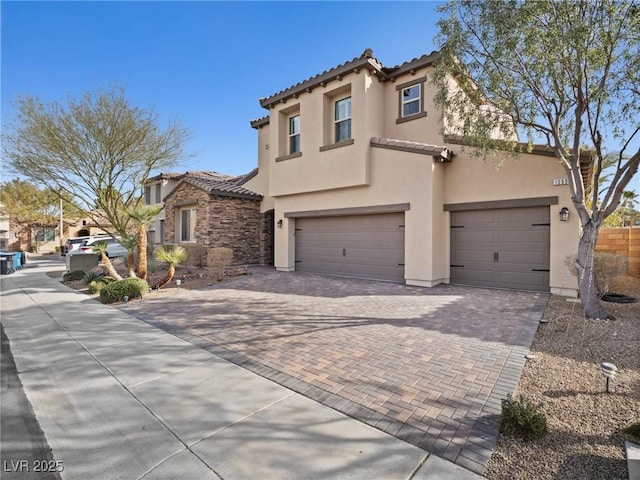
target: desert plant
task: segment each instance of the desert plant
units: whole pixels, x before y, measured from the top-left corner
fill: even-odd
[[[135,271],[136,267],[135,256],[135,249],[137,245],[137,240],[135,237],[128,236],[120,238],[120,242],[122,246],[126,248],[128,252],[127,257],[127,265],[128,275],[131,279],[137,276]]]
[[[168,264],[169,266],[166,276],[160,281],[156,287],[158,289],[170,282],[174,278],[176,266],[185,261],[187,257],[185,249],[180,246],[167,246],[157,249],[154,253],[155,258],[160,261]]]
[[[625,256],[608,253],[596,253],[594,256],[594,261],[595,279],[598,291],[601,295],[609,291],[609,286],[614,279],[623,275],[628,271],[628,258]]]
[[[82,279],[83,283],[88,285],[89,284],[94,281],[96,281],[102,277],[104,276],[94,271],[90,271],[85,273]]]
[[[157,216],[164,207],[163,205],[157,206],[138,205],[135,209],[127,209],[128,214],[138,226],[136,238],[136,242],[138,250],[138,276],[141,278],[146,279],[147,275],[147,250],[148,246],[147,235],[147,227]]]
[[[106,276],[99,276],[91,281],[88,285],[88,293],[93,294],[100,292],[103,287],[107,285],[116,281],[116,279],[112,277]]]
[[[131,299],[144,296],[142,295],[150,290],[148,284],[145,280],[138,278],[128,278],[124,279],[118,280],[103,286],[100,290],[100,298],[103,303],[114,303],[123,300],[124,297]]]
[[[633,437],[638,441],[640,441],[640,422],[637,422],[630,425],[623,429],[623,432]]]
[[[521,394],[516,400],[509,394],[506,399],[502,399],[502,416],[503,416],[501,428],[502,431],[519,435],[526,439],[537,438],[543,437],[548,432],[546,416],[540,410],[542,404],[536,404]]]
[[[99,255],[100,255],[102,263],[103,263],[109,275],[117,279],[117,280],[121,280],[122,278],[118,273],[108,257],[107,252],[107,242],[100,241],[95,243],[91,245],[93,251]]]
[[[63,275],[63,281],[72,281],[81,280],[85,277],[85,272],[81,270],[78,270],[74,271],[68,272]]]

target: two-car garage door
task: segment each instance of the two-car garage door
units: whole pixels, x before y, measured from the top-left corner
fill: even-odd
[[[353,277],[395,281],[404,281],[404,212],[391,213],[301,218],[296,218],[295,239],[295,254],[296,270],[301,271]]]
[[[451,283],[492,287],[544,291],[549,291],[550,220],[549,207],[527,207],[484,210],[456,211],[451,212]]]

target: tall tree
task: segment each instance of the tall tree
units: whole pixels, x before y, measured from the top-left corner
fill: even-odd
[[[139,189],[152,171],[166,169],[174,165],[183,154],[183,145],[190,133],[177,122],[172,122],[164,129],[159,126],[159,119],[152,109],[145,109],[131,105],[122,88],[114,88],[85,93],[81,98],[69,98],[66,104],[55,102],[46,104],[33,97],[25,96],[17,100],[17,116],[3,137],[4,154],[13,170],[25,177],[65,195],[82,209],[82,213],[100,225],[106,220],[111,226],[106,229],[126,237],[131,218],[123,212],[125,207],[133,208],[140,202]]]
[[[60,215],[59,207],[60,203],[58,194],[49,188],[41,188],[29,182],[17,178],[10,181],[0,184],[0,211],[9,217],[11,224],[28,230],[32,238],[41,227],[49,227],[54,228],[58,226]],[[63,216],[74,210],[69,202],[63,204]]]
[[[640,3],[633,0],[458,0],[441,6],[440,34],[437,38],[442,56],[433,78],[440,88],[437,101],[444,113],[446,126],[457,123],[461,135],[481,152],[521,148],[517,142],[495,142],[496,131],[504,138],[513,138],[514,129],[527,138],[529,144],[542,143],[551,147],[568,175],[572,198],[582,226],[577,259],[579,291],[585,315],[590,318],[607,318],[607,313],[600,303],[594,278],[593,255],[599,229],[605,219],[616,211],[626,187],[637,172],[640,160]],[[615,152],[615,170],[603,192],[598,188],[608,152]],[[581,159],[586,153],[592,157],[592,172],[585,188]]]

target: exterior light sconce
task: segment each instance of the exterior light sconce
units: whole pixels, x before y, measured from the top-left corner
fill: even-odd
[[[600,365],[602,372],[606,379],[606,392],[609,393],[609,384],[611,379],[615,378],[618,371],[617,367],[611,363],[604,362]]]
[[[283,224],[283,220],[281,218],[279,221],[278,219],[277,226],[278,228],[282,228]]]
[[[570,212],[568,208],[567,207],[563,207],[560,211],[559,213],[561,221],[566,222],[568,219]]]

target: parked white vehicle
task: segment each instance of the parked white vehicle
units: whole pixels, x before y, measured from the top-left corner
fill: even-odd
[[[128,250],[119,243],[119,239],[117,238],[106,236],[92,236],[84,240],[83,240],[79,247],[69,252],[68,255],[91,254],[97,253],[93,249],[93,245],[99,242],[107,242],[107,254],[108,258],[125,257],[128,255]]]

